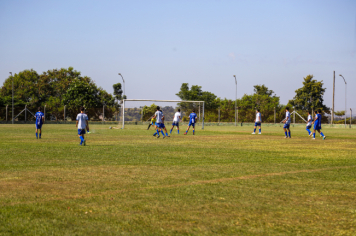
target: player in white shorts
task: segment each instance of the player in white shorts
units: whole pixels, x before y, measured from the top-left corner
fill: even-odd
[[[170,129],[170,134],[171,134],[174,127],[175,126],[177,127],[177,131],[179,135],[179,123],[181,120],[181,116],[180,109],[177,109],[179,110],[175,113],[173,121],[171,131]]]

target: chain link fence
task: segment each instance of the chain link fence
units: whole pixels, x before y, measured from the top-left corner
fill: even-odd
[[[220,125],[222,126],[235,125],[235,109],[205,109],[203,119],[203,111],[201,106],[195,106],[195,110],[198,117],[198,123],[204,119],[205,125]],[[37,108],[31,107],[14,107],[14,113],[11,106],[0,107],[0,123],[12,123],[12,117],[14,117],[14,123],[34,123],[35,119],[33,114],[37,113]],[[86,108],[85,111],[91,122],[102,123],[122,124],[122,109],[118,108],[103,106],[104,107]],[[42,111],[45,115],[45,119],[46,123],[74,123],[80,108],[72,109],[63,106],[54,108],[42,107]],[[143,116],[143,107],[136,108],[125,108],[125,124],[148,124],[154,113]],[[261,110],[262,122],[266,125],[280,125],[285,117],[285,110],[276,111],[275,109],[266,111]],[[238,126],[253,125],[255,117],[255,110],[248,110],[236,109],[236,115],[237,119],[236,123]],[[297,124],[304,125],[307,119],[308,111],[291,110],[292,117],[292,124]],[[165,117],[165,122],[168,126],[172,123],[175,112],[178,110],[178,107],[166,106],[161,108]],[[356,108],[352,109],[347,114],[346,125],[356,124]],[[189,115],[192,111],[192,108],[188,108],[180,107],[181,111],[181,117],[183,124],[187,123],[189,119]],[[345,125],[345,116],[340,117],[334,116],[334,123],[335,127]],[[331,124],[331,114],[323,114],[322,124]],[[351,111],[353,116],[350,120]]]

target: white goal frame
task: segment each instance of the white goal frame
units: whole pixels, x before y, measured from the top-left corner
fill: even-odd
[[[202,129],[204,129],[204,114],[205,108],[204,110],[205,101],[194,101],[170,100],[163,100],[145,99],[123,99],[122,102],[122,129],[124,129],[125,125],[125,102],[128,101],[143,101],[160,102],[166,102],[183,103],[202,103]],[[199,110],[199,117],[200,115],[200,108]]]

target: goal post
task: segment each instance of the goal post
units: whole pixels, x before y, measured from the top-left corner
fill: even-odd
[[[202,129],[204,129],[204,108],[205,102],[203,101],[194,101],[170,100],[162,100],[144,99],[123,99],[122,102],[122,129],[124,129],[125,125],[125,102],[131,101],[138,102],[136,101],[155,102],[166,102],[183,103],[199,103],[199,107],[201,102],[202,104]],[[199,108],[199,112],[200,114],[200,110]]]

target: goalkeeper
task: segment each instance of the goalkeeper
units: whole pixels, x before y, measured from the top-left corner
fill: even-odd
[[[151,121],[148,126],[147,130],[149,130],[151,126],[154,126],[156,121],[156,120],[155,116],[152,116],[151,119]]]

